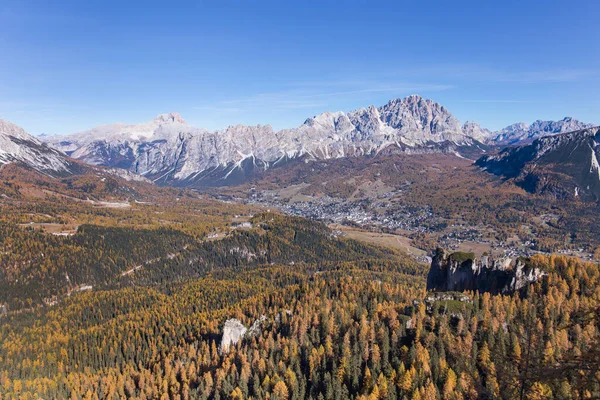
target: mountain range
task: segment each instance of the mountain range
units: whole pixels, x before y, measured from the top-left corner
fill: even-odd
[[[0,119],[0,167],[12,165],[31,170],[51,178],[67,178],[76,176],[93,175],[99,179],[114,178],[120,178],[125,181],[136,181],[150,183],[147,179],[131,172],[118,168],[101,167],[87,164],[66,155],[62,152],[51,147],[29,134],[22,128],[10,122]]]
[[[28,134],[24,129],[10,122],[0,119],[0,165],[11,163],[21,163],[40,172],[54,176],[66,175],[71,174],[76,167],[76,164],[61,152],[44,144],[37,138]]]
[[[374,155],[382,152],[421,153],[444,152],[475,159],[485,152],[489,145],[518,143],[532,140],[538,136],[585,128],[590,125],[568,118],[558,121],[537,121],[531,125],[516,124],[497,132],[492,132],[473,122],[460,123],[445,107],[431,100],[413,94],[405,98],[392,100],[380,107],[371,106],[348,112],[326,112],[307,119],[300,127],[276,131],[269,125],[246,126],[238,125],[215,131],[189,126],[178,113],[163,114],[148,122],[135,125],[119,123],[101,126],[71,135],[46,138],[48,144],[70,156],[91,164],[122,168],[151,179],[158,183],[174,185],[221,185],[241,182],[263,170],[303,157],[309,160]]]
[[[580,198],[586,200],[596,200],[600,198],[600,128],[595,127],[566,133],[538,138],[530,144],[518,147],[509,147],[494,155],[486,155],[477,160],[476,164],[491,173],[511,179],[530,192],[549,195],[555,198]]]
[[[267,169],[284,165],[292,160],[322,160],[381,154],[408,153],[448,153],[471,159],[477,159],[495,146],[526,144],[541,136],[588,128],[591,126],[568,117],[559,121],[537,121],[530,125],[514,124],[495,133],[469,121],[461,124],[443,105],[413,94],[405,98],[392,100],[380,107],[371,106],[348,112],[326,112],[307,119],[300,127],[276,131],[269,125],[246,126],[242,125],[230,126],[224,130],[211,131],[191,126],[177,113],[163,114],[147,122],[133,125],[120,123],[105,125],[71,135],[36,138],[10,122],[0,120],[0,164],[15,161],[23,162],[37,171],[52,175],[62,175],[72,173],[86,163],[130,172],[127,178],[138,175],[148,178],[159,184],[182,186],[203,186],[235,184],[245,181]]]
[[[499,145],[520,145],[529,143],[540,137],[570,132],[593,127],[593,124],[585,124],[570,117],[566,117],[559,121],[544,121],[538,120],[530,125],[523,123],[519,123],[513,124],[499,131],[494,133],[492,141]]]

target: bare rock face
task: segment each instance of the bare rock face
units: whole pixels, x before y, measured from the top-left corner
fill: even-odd
[[[30,135],[22,128],[8,121],[0,119],[0,165],[7,164],[13,162],[19,162],[40,172],[54,176],[70,175],[77,167],[63,154],[53,148],[45,145],[37,138]]]
[[[495,155],[482,156],[475,164],[492,174],[514,179],[516,183],[529,192],[545,195],[557,199],[572,199],[576,198],[587,201],[597,201],[600,197],[600,127],[586,129],[539,138],[528,145],[517,147],[510,147]]]
[[[593,125],[581,122],[570,117],[566,117],[559,121],[546,121],[538,120],[529,125],[522,122],[510,125],[503,129],[495,133],[493,140],[496,144],[502,145],[525,144],[541,137],[553,135],[580,130],[593,127]]]
[[[528,268],[523,262],[518,262],[514,271],[514,275],[509,286],[509,291],[516,291],[520,290],[530,284],[534,283],[542,277],[545,273],[537,268]]]
[[[226,353],[231,345],[235,346],[244,336],[247,331],[247,329],[239,320],[235,319],[229,319],[224,323],[223,334],[220,349],[221,354]]]
[[[269,319],[264,315],[261,315],[260,318],[256,319],[250,328],[246,328],[238,319],[230,319],[225,322],[223,330],[223,335],[219,349],[221,354],[226,353],[231,346],[235,346],[238,342],[244,338],[256,337],[260,335],[262,327]]]
[[[473,138],[483,143],[486,142],[492,138],[493,133],[489,130],[480,126],[478,123],[471,121],[466,121],[462,127],[462,130],[464,134]]]
[[[441,145],[472,146],[473,138],[464,132],[459,122],[446,108],[431,100],[414,95],[401,99],[395,99],[380,107],[371,106],[346,113],[342,112],[326,112],[307,119],[305,123],[296,128],[274,131],[270,125],[244,126],[239,124],[216,132],[189,126],[179,114],[173,113],[160,115],[151,121],[133,125],[118,123],[98,127],[71,135],[45,138],[46,142],[70,156],[92,164],[126,169],[162,184],[190,185],[199,182],[213,182],[218,185],[234,183],[236,177],[242,177],[283,163],[287,160],[302,157],[309,159],[325,159],[371,155],[384,151],[415,152],[448,151]],[[481,130],[469,126],[469,130],[481,138]]]
[[[460,252],[449,254],[439,248],[432,260],[431,266],[427,279],[427,290],[440,292],[453,291],[469,291],[488,292],[493,294],[510,293],[523,289],[528,285],[539,280],[545,273],[539,269],[528,265],[527,260],[521,259],[514,260],[505,259],[490,260],[487,256],[478,261],[473,254]]]
[[[249,329],[248,328],[247,335],[250,337],[255,337],[260,335],[261,331],[262,324],[266,322],[267,321],[267,317],[265,315],[261,315],[261,317],[255,321]]]

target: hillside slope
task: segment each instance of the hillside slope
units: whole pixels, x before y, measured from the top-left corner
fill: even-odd
[[[600,165],[599,161],[600,141],[600,128],[596,127],[537,139],[532,144],[524,146],[508,148],[496,155],[482,156],[475,164],[491,173],[515,180],[515,182],[527,190],[534,193],[541,193],[556,198],[579,198],[585,200],[596,200],[600,198]]]
[[[69,175],[73,173],[78,169],[77,165],[70,160],[62,153],[46,145],[36,138],[30,135],[21,128],[10,122],[0,119],[0,165],[17,162],[25,165],[37,171],[54,176],[60,176]]]

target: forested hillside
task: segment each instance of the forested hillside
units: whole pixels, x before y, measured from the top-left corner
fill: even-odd
[[[362,263],[342,262],[325,270],[320,262],[293,266],[263,265],[239,269],[214,271],[202,278],[149,288],[137,287],[80,294],[49,310],[6,317],[0,329],[1,352],[0,393],[3,398],[154,398],[175,399],[198,398],[276,398],[280,399],[325,398],[415,399],[492,398],[590,398],[599,395],[598,368],[598,308],[600,272],[597,265],[559,257],[536,257],[532,261],[550,272],[545,281],[532,286],[525,297],[468,294],[457,300],[425,295],[423,270],[402,264],[382,266],[365,259]],[[258,335],[248,337],[223,355],[218,350],[224,320],[235,316],[248,326],[264,315]]]
[[[600,106],[599,31],[600,1],[493,2],[423,1],[146,1],[0,0],[0,243],[0,400],[600,400]]]
[[[0,399],[119,399],[124,398],[159,399],[454,399],[469,398],[586,399],[600,396],[600,265],[573,258],[537,255],[522,261],[544,272],[542,279],[515,294],[426,292],[425,279],[428,268],[401,252],[345,238],[322,223],[244,206],[203,199],[197,193],[135,186],[141,198],[95,196],[93,202],[72,196],[64,181],[40,194],[40,182],[16,187],[7,179],[3,186],[15,188],[0,201]],[[239,342],[228,349],[220,348],[225,322],[234,318],[250,330]]]

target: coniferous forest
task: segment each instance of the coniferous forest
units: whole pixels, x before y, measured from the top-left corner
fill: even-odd
[[[499,295],[474,292],[438,294],[425,291],[425,280],[429,267],[398,251],[348,239],[315,221],[196,199],[190,196],[170,205],[141,205],[127,210],[85,207],[70,199],[36,200],[35,208],[23,197],[18,207],[5,204],[1,230],[0,399],[247,399],[495,399],[583,399],[600,397],[600,266],[565,256],[535,255],[526,262],[544,271],[544,278],[516,293]],[[240,341],[226,349],[221,346],[225,320],[237,319],[249,329]],[[56,235],[47,231],[56,223],[64,229],[81,220],[70,235]]]
[[[0,400],[600,400],[600,97],[599,1],[328,1],[0,0]]]

